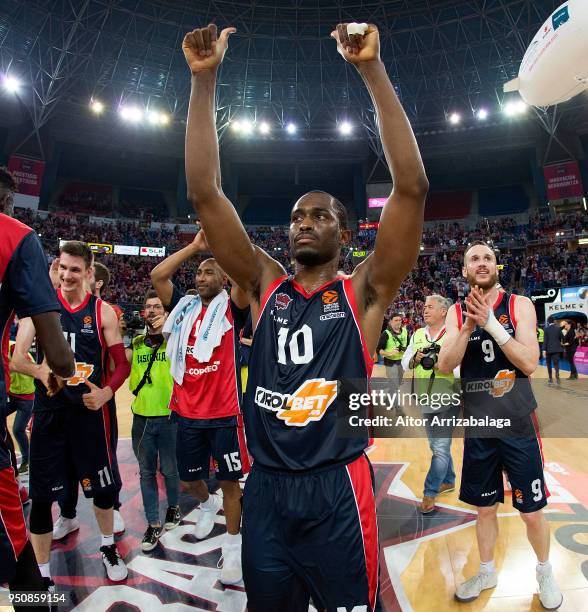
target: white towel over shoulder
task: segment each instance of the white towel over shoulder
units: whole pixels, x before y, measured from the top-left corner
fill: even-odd
[[[185,358],[191,331],[202,309],[202,304],[200,296],[183,296],[170,314],[163,328],[163,334],[167,341],[166,355],[170,363],[170,371],[174,379],[178,384],[182,385],[185,368]],[[229,296],[224,289],[212,301],[208,306],[202,321],[194,347],[193,355],[196,360],[202,363],[210,361],[214,349],[220,345],[223,336],[232,326],[225,314],[229,305]]]

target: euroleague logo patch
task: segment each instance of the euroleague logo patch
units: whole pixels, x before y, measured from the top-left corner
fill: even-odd
[[[255,403],[261,407],[276,412],[276,417],[289,426],[302,427],[313,421],[317,421],[321,419],[337,396],[337,381],[328,381],[323,378],[306,380],[293,394],[283,394],[257,386],[255,393]]]
[[[506,314],[501,314],[498,320],[501,325],[505,327],[508,326],[508,318]]]
[[[293,299],[285,293],[280,293],[275,295],[275,307],[279,310],[286,310]]]
[[[329,290],[324,292],[321,297],[324,304],[333,304],[337,302],[338,302],[339,298],[338,292],[333,290]]]

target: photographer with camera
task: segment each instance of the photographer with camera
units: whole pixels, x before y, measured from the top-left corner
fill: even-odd
[[[439,373],[437,364],[439,352],[445,336],[445,319],[451,301],[439,295],[435,294],[427,297],[424,305],[423,316],[426,327],[416,330],[411,339],[402,359],[402,366],[405,371],[411,370],[413,377],[413,392],[430,396],[433,389],[437,392],[450,393],[454,391],[455,376],[458,372],[446,376]],[[451,454],[451,447],[453,426],[433,425],[431,420],[437,413],[444,418],[456,417],[460,406],[450,406],[448,410],[443,407],[440,409],[424,408],[427,418],[426,429],[432,456],[431,464],[424,483],[424,496],[419,510],[425,515],[434,510],[437,495],[455,490],[455,476]]]
[[[148,526],[142,541],[142,551],[147,552],[153,550],[164,530],[169,530],[178,526],[181,518],[178,502],[180,485],[176,457],[177,422],[171,420],[169,406],[173,385],[169,362],[166,356],[167,346],[162,333],[167,314],[155,290],[150,290],[146,295],[143,314],[147,333],[133,338],[131,348],[126,351],[131,367],[129,386],[134,398],[131,408],[133,413],[132,436],[132,447],[139,464],[141,493]],[[158,463],[165,482],[168,506],[163,526],[160,520],[157,475]]]
[[[393,312],[388,322],[388,327],[382,333],[379,340],[377,348],[378,354],[384,358],[384,363],[386,371],[386,376],[389,382],[390,388],[390,393],[393,394],[398,391],[402,382],[404,373],[401,362],[408,344],[408,332],[406,328],[402,326],[403,315],[398,312]],[[399,403],[397,409],[399,415],[404,414]]]

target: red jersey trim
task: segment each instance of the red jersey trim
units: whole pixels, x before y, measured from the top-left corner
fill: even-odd
[[[282,275],[274,280],[267,288],[261,300],[260,305],[260,310],[258,320],[261,319],[265,307],[271,296],[282,282],[289,277],[286,275]]]
[[[342,280],[343,288],[347,300],[351,308],[354,319],[361,341],[368,378],[370,378],[373,370],[373,360],[366,343],[359,321],[359,315],[356,303],[354,290],[352,284],[352,278],[347,278]]]
[[[513,324],[513,327],[516,331],[517,323],[515,312],[515,305],[516,297],[513,293],[509,299],[508,309],[510,318]]]
[[[459,330],[461,330],[463,323],[463,315],[461,303],[457,302],[456,302],[455,306],[456,306],[455,310],[456,314],[458,329]]]
[[[68,312],[72,313],[76,313],[80,311],[86,307],[90,301],[91,295],[90,293],[86,293],[86,295],[84,299],[80,305],[74,308],[72,308],[62,295],[61,288],[57,288],[57,296],[59,300],[62,305]]]
[[[338,275],[332,279],[326,282],[322,285],[311,292],[307,292],[301,284],[296,281],[297,280],[292,279],[292,285],[294,289],[305,297],[305,298],[309,298],[313,296],[317,293],[323,290],[328,286],[337,280],[348,280]]]
[[[496,310],[501,303],[504,297],[505,293],[504,291],[499,291],[499,294],[497,299],[493,306],[493,310]]]

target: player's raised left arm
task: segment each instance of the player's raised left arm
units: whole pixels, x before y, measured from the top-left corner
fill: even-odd
[[[369,23],[367,34],[348,36],[346,24],[339,24],[332,36],[337,39],[339,53],[349,62],[354,64],[367,87],[376,110],[380,135],[386,160],[393,180],[393,189],[383,209],[375,244],[374,254],[364,266],[368,283],[375,291],[377,301],[387,306],[392,300],[402,282],[416,262],[420,249],[423,221],[424,204],[429,185],[417,143],[409,121],[398,99],[379,54],[380,45],[377,27]]]

